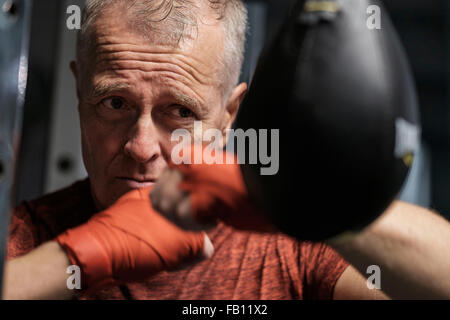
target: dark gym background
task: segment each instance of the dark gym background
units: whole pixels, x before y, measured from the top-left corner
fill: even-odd
[[[17,171],[17,187],[15,199],[16,204],[25,199],[30,199],[65,186],[86,175],[82,164],[74,82],[70,74],[68,64],[75,54],[75,32],[66,28],[66,10],[69,5],[75,4],[82,5],[82,0],[40,0],[33,3],[28,87],[26,97],[22,140]],[[441,213],[450,218],[450,154],[450,4],[444,0],[425,1],[421,0],[390,0],[386,5],[399,32],[413,68],[419,95],[423,128],[423,141],[421,151],[415,162],[414,168],[400,197],[407,201],[434,208]],[[275,31],[289,1],[274,0],[260,1],[247,1],[250,25],[246,56],[242,77],[243,81],[249,81],[259,53],[264,41]]]

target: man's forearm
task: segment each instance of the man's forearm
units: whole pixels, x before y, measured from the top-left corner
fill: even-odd
[[[69,276],[66,272],[67,268],[70,264],[65,252],[56,241],[45,243],[31,252],[19,258],[6,262],[5,267],[3,295],[3,299],[70,299],[73,295],[73,290],[67,289],[67,280]]]
[[[403,299],[428,298],[450,298],[450,223],[442,217],[426,209],[405,203],[396,200],[378,220],[354,237],[342,238],[328,243],[349,262],[357,268],[362,274],[366,274],[367,267],[371,265],[378,265],[381,270],[381,289],[392,298]]]

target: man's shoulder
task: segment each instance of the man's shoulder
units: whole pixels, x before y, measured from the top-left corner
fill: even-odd
[[[31,221],[39,227],[44,228],[53,236],[67,229],[78,225],[88,220],[91,215],[95,212],[95,208],[90,191],[90,183],[88,178],[78,181],[64,188],[44,195],[38,198],[31,200],[22,202],[16,210],[23,213],[24,208],[31,217]]]

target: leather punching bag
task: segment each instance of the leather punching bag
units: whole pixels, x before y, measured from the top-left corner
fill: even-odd
[[[317,241],[334,237],[347,231],[358,230],[367,225],[380,215],[395,198],[406,178],[420,134],[415,88],[405,54],[390,20],[380,1],[357,0],[319,1],[295,1],[281,28],[272,41],[263,50],[249,91],[242,104],[236,127],[244,129],[280,129],[279,170],[276,175],[261,175],[262,164],[241,166],[248,189],[259,205],[265,209],[270,220],[284,232],[299,239]],[[368,9],[379,9],[380,29],[368,26]]]

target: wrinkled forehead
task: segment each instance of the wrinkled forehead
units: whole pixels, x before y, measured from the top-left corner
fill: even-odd
[[[107,53],[116,54],[134,53],[138,55],[145,53],[153,53],[161,55],[170,55],[185,59],[187,64],[190,64],[201,73],[207,73],[217,77],[218,82],[221,82],[221,71],[223,71],[224,45],[224,34],[222,25],[208,6],[203,6],[204,1],[200,1],[200,6],[196,5],[192,12],[198,13],[195,17],[186,15],[180,21],[176,20],[179,15],[160,17],[161,13],[154,13],[150,16],[146,15],[137,8],[130,9],[121,2],[106,9],[95,19],[85,40],[83,57],[77,57],[86,66],[85,71],[91,72],[95,71],[99,61]]]

